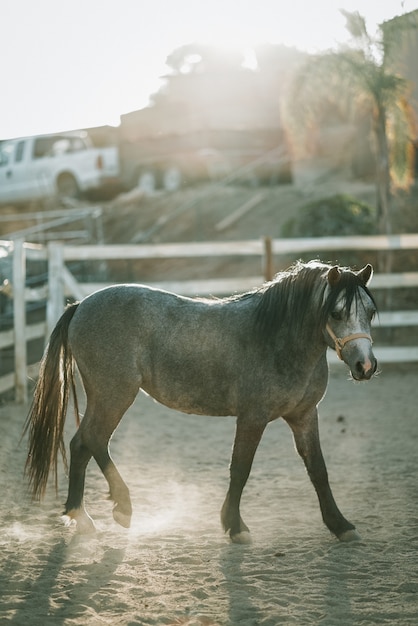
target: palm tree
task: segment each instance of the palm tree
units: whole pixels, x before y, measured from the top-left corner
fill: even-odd
[[[391,211],[392,191],[397,187],[408,187],[413,170],[412,132],[413,124],[412,109],[407,105],[409,83],[391,69],[391,53],[399,41],[400,31],[406,25],[397,23],[380,30],[379,36],[373,38],[367,30],[365,20],[358,12],[342,11],[354,45],[310,57],[297,73],[294,81],[291,98],[292,105],[290,113],[296,123],[305,130],[316,123],[324,108],[324,103],[332,104],[340,113],[343,119],[355,119],[366,114],[370,118],[373,136],[376,168],[377,224],[380,233],[389,234],[392,229]]]

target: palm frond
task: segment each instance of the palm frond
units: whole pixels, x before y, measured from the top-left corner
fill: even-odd
[[[350,34],[356,39],[369,38],[365,20],[358,12],[350,12],[344,9],[340,9],[341,14],[345,17],[346,21],[346,27]]]

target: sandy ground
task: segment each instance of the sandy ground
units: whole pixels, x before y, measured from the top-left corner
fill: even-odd
[[[229,545],[219,525],[219,511],[226,491],[234,422],[232,418],[204,418],[174,413],[141,395],[124,419],[112,442],[113,456],[130,487],[134,506],[133,528],[125,531],[113,522],[110,502],[106,500],[106,483],[94,463],[88,467],[86,499],[99,530],[95,536],[83,537],[62,525],[59,515],[66,497],[67,479],[61,471],[58,500],[51,485],[43,504],[31,504],[22,475],[26,445],[18,445],[26,410],[13,405],[0,408],[0,474],[2,498],[0,508],[0,623],[61,626],[138,625],[245,626],[310,625],[416,625],[418,621],[418,383],[418,366],[384,366],[381,375],[368,383],[356,384],[348,380],[344,365],[333,366],[327,395],[320,408],[322,444],[336,500],[346,516],[356,524],[364,540],[350,544],[340,544],[322,524],[316,497],[294,448],[288,426],[280,420],[270,425],[261,444],[242,503],[242,515],[253,532],[252,546]],[[67,438],[71,437],[73,418],[69,413]]]

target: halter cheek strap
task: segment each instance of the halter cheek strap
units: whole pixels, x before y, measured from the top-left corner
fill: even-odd
[[[343,360],[342,355],[342,351],[345,345],[350,341],[362,338],[368,339],[371,343],[373,343],[372,339],[370,335],[365,333],[356,333],[347,336],[343,338],[338,338],[335,334],[331,328],[329,324],[327,324],[326,329],[331,338],[332,338],[337,355],[340,360]]]

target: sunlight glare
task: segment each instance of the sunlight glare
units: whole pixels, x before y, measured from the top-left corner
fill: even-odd
[[[205,508],[205,495],[196,484],[182,483],[172,480],[165,483],[160,484],[150,492],[144,503],[135,505],[134,509],[138,512],[132,519],[131,526],[129,532],[131,536],[150,536],[163,534],[167,535],[179,530],[183,533],[187,528],[195,530],[203,525],[203,520]]]

